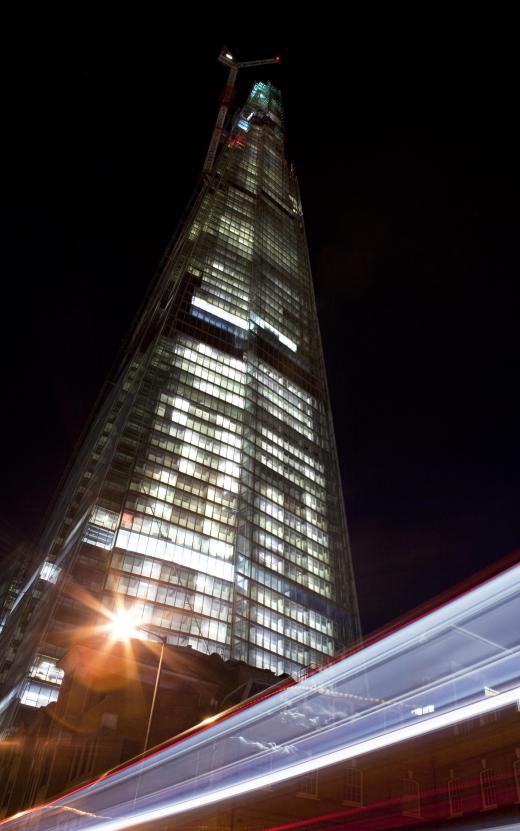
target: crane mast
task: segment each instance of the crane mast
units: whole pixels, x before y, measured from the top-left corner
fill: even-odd
[[[274,58],[251,61],[237,62],[227,48],[223,48],[218,58],[219,62],[229,67],[229,71],[227,81],[222,93],[220,106],[216,121],[203,167],[203,174],[209,174],[213,167],[218,148],[222,136],[226,117],[232,100],[237,74],[239,69],[243,69],[260,66],[277,64],[281,62],[280,55]]]

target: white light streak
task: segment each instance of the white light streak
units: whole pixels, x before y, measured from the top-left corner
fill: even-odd
[[[423,735],[448,727],[470,718],[476,717],[516,702],[520,695],[520,686],[492,697],[485,698],[457,709],[389,732],[312,759],[220,789],[214,790],[200,796],[178,802],[174,800],[158,808],[146,810],[107,821],[89,825],[89,829],[103,829],[103,831],[117,831],[203,807],[224,800],[229,799],[297,777],[313,771]]]
[[[253,312],[251,315],[252,324],[267,330],[274,334],[282,344],[286,346],[294,352],[297,352],[297,344],[289,338],[283,334],[276,328]]]
[[[192,305],[204,311],[206,311],[216,317],[224,320],[236,326],[245,330],[249,328],[248,322],[238,316],[204,300],[203,298],[193,297],[192,301]]]

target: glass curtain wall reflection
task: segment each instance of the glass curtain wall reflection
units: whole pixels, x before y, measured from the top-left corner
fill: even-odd
[[[20,650],[3,668],[4,680],[21,681],[24,665],[35,666],[35,652],[50,662],[59,657],[79,626],[100,616],[85,594],[107,608],[131,605],[139,621],[158,628],[171,642],[292,675],[308,665],[321,663],[358,635],[357,607],[320,338],[297,180],[285,157],[280,92],[269,83],[256,83],[229,131],[212,172],[201,185],[186,223],[165,259],[157,284],[144,306],[120,372],[94,422],[83,450],[74,464],[43,545],[44,565],[20,604],[19,621],[29,607],[33,647]],[[56,692],[62,676],[50,670],[47,681],[38,675],[38,684]],[[39,592],[36,613],[27,598]]]

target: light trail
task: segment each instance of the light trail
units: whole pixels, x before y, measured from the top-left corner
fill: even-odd
[[[516,566],[392,633],[261,700],[202,727],[148,757],[50,803],[2,822],[4,831],[67,829],[73,821],[75,831],[114,831],[181,814],[298,777],[306,773],[409,740],[510,705],[520,700],[520,565]]]

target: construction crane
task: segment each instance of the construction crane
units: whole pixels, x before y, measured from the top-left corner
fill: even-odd
[[[223,90],[220,107],[203,168],[203,174],[207,174],[212,170],[220,141],[222,136],[225,121],[232,99],[238,70],[253,67],[276,64],[281,63],[281,56],[276,56],[275,58],[252,61],[236,61],[230,51],[225,48],[223,48],[218,58],[219,62],[229,67],[229,71],[227,83]]]

